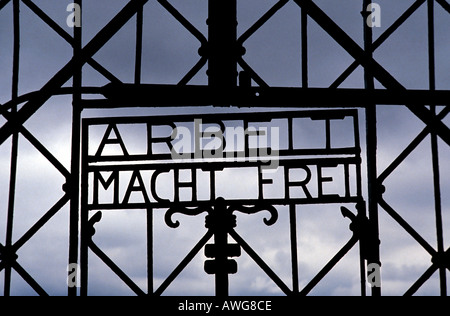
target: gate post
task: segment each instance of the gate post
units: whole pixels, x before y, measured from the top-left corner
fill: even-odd
[[[216,296],[221,297],[227,297],[229,294],[229,282],[228,275],[238,273],[237,261],[228,259],[230,257],[239,257],[241,254],[241,249],[239,244],[228,244],[228,233],[237,226],[236,215],[233,215],[232,210],[227,209],[225,201],[223,198],[217,198],[214,208],[206,217],[206,228],[210,229],[214,235],[214,244],[205,245],[205,255],[209,258],[214,258],[214,260],[207,260],[205,263],[205,272],[209,274],[214,274],[215,278]]]
[[[209,86],[215,89],[223,91],[229,88],[233,88],[237,86],[237,55],[238,51],[237,44],[237,5],[236,0],[209,0],[209,15],[207,23],[208,25],[208,54],[209,58],[208,71],[208,82]]]

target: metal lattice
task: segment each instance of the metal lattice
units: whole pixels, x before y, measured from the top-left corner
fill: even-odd
[[[12,74],[10,95],[0,107],[2,118],[0,137],[2,160],[7,157],[8,182],[5,186],[3,212],[5,239],[0,244],[0,268],[3,278],[3,295],[11,295],[15,283],[11,280],[14,272],[38,294],[45,295],[47,285],[22,265],[21,251],[60,215],[67,214],[69,280],[80,267],[81,282],[67,287],[69,295],[87,295],[91,274],[89,258],[95,256],[133,292],[139,295],[162,295],[204,248],[206,258],[204,271],[215,276],[216,296],[229,295],[229,274],[239,274],[238,264],[230,258],[246,254],[284,295],[309,295],[357,244],[359,294],[366,295],[368,277],[372,282],[371,295],[381,295],[382,276],[379,268],[389,274],[379,247],[396,242],[379,232],[386,220],[379,221],[385,214],[413,239],[432,262],[406,290],[407,295],[415,294],[437,271],[440,295],[447,295],[447,271],[450,267],[449,251],[445,243],[445,183],[442,174],[449,170],[444,151],[450,143],[450,131],[446,120],[449,110],[450,91],[437,89],[449,84],[437,80],[438,71],[436,26],[448,29],[450,5],[446,0],[413,0],[374,41],[373,27],[368,24],[370,0],[360,1],[361,19],[354,27],[363,31],[362,45],[340,26],[342,21],[332,19],[326,2],[309,0],[274,0],[249,27],[238,32],[237,1],[206,1],[202,4],[207,10],[207,35],[203,32],[170,1],[128,0],[88,42],[83,38],[89,31],[83,22],[70,34],[50,13],[43,2],[27,0],[0,0],[0,19],[9,18],[12,43],[11,58],[2,53],[2,65],[9,65]],[[215,154],[226,148],[224,144],[208,152],[214,159],[196,161],[194,156],[185,156],[181,162],[173,158],[172,143],[180,124],[195,124],[197,119],[216,128],[211,131],[200,130],[201,137],[214,138],[225,133],[227,122],[243,122],[242,129],[275,121],[285,128],[286,145],[275,153],[284,177],[284,194],[278,198],[268,198],[266,188],[274,182],[263,175],[264,156],[252,153],[249,138],[263,134],[258,130],[243,135],[243,150],[233,153],[235,160],[216,159]],[[149,5],[169,15],[198,46],[198,56],[192,67],[179,78],[178,84],[146,83],[145,48],[148,31],[145,20]],[[247,56],[251,40],[285,10],[298,9],[298,30],[292,31],[300,39],[297,54],[299,83],[289,87],[272,87]],[[327,254],[331,259],[306,281],[300,282],[299,264],[298,221],[299,205],[331,205],[350,220],[349,240],[337,252]],[[143,210],[146,215],[146,290],[95,242],[95,233],[102,220],[102,213],[129,209]],[[420,45],[426,48],[427,88],[408,89],[377,60],[377,52],[421,10],[426,13],[426,40]],[[427,218],[436,218],[432,228],[437,240],[435,247],[389,198],[399,189],[388,183],[411,156],[419,153],[431,168],[433,209],[423,211]],[[20,19],[23,14],[31,16],[54,33],[70,58],[51,78],[36,90],[21,94],[20,83],[37,74],[22,72],[24,44],[22,36],[26,22]],[[178,213],[207,219],[205,225],[193,229],[206,231],[163,281],[155,288],[153,245],[155,209],[163,209],[167,226],[175,228],[181,225],[171,218]],[[270,217],[263,220],[267,226],[273,225],[283,211],[288,219],[290,269],[288,283],[239,232],[239,212],[249,215],[269,211]],[[18,208],[35,207],[19,202],[31,195],[20,183],[22,142],[57,173],[62,184],[55,201],[14,238],[14,227],[26,217]],[[312,27],[318,28],[352,59],[350,64],[330,86],[311,87],[312,39],[310,35]],[[387,163],[384,169],[379,168],[383,145],[378,137],[385,118],[379,116],[380,109],[396,111],[401,110],[421,124],[412,141],[398,146],[404,149]],[[52,108],[59,98],[71,101],[70,146],[70,159],[61,159],[55,147],[48,146],[41,133],[49,124],[42,119],[42,108]],[[227,198],[216,194],[216,173],[227,168],[255,168],[258,195],[253,198]],[[134,39],[131,83],[122,82],[97,54],[122,31]],[[298,148],[295,144],[294,128],[297,120],[306,119],[322,123],[324,147]],[[145,153],[133,153],[121,135],[123,126],[142,125],[148,146]],[[352,144],[339,147],[333,143],[332,121],[349,118]],[[325,194],[323,184],[334,178],[322,174],[323,168],[343,167],[342,194]],[[124,109],[145,109],[146,115],[103,117],[85,115],[86,111]],[[158,175],[174,174],[173,199],[162,198],[157,191]],[[197,175],[208,174],[209,195],[199,199]],[[362,70],[362,79],[355,88],[343,88],[344,83],[357,69]],[[202,109],[210,106],[227,108],[231,113],[203,115]],[[151,135],[156,125],[171,127],[171,132],[162,136]],[[101,77],[102,85],[89,84],[88,69]],[[102,204],[98,197],[101,190],[110,191],[113,200]],[[192,106],[200,113],[193,115],[178,115],[178,109]],[[317,195],[310,193],[311,169],[318,182]],[[152,110],[171,108],[177,115],[153,115]],[[207,84],[191,84],[207,68]],[[85,17],[89,6],[89,0],[75,2]],[[166,144],[166,153],[153,152],[152,144]],[[291,169],[301,170],[305,176],[291,180]],[[119,153],[104,154],[105,147],[119,146]],[[118,184],[123,172],[128,173],[124,191]],[[92,145],[92,129],[99,128],[97,144]],[[359,118],[366,123],[361,146]],[[246,114],[233,107],[246,107],[257,110]],[[144,194],[144,182],[151,184],[151,195]],[[190,198],[186,200],[178,192],[188,189]],[[301,197],[290,195],[292,188],[299,189]],[[425,151],[420,150],[428,140],[432,146]],[[145,182],[141,172],[153,172]],[[53,114],[49,119],[54,125],[59,119]],[[34,117],[46,124],[29,123]],[[132,198],[137,193],[142,199],[136,203]],[[188,181],[180,176],[183,172],[189,174]]]

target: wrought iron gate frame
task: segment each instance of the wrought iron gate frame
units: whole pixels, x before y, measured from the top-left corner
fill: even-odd
[[[245,61],[240,47],[289,1],[280,0],[238,39],[237,63],[258,84],[260,88],[238,89],[233,96],[237,99],[244,97],[246,105],[257,106],[261,103],[260,95],[267,95],[275,99],[280,106],[304,107],[315,107],[310,103],[292,97],[312,94],[320,107],[325,104],[339,106],[333,98],[324,96],[322,91],[316,91],[308,86],[308,21],[313,20],[356,60],[326,91],[347,101],[345,92],[338,88],[342,83],[360,64],[365,70],[365,89],[356,92],[370,102],[362,105],[366,112],[367,154],[369,193],[368,207],[370,234],[378,237],[378,206],[384,210],[427,251],[432,259],[432,265],[412,286],[405,294],[413,294],[439,269],[441,295],[447,295],[446,270],[450,268],[450,251],[445,249],[443,233],[438,138],[450,146],[450,129],[443,121],[449,113],[449,91],[436,91],[435,62],[434,10],[437,4],[450,14],[450,4],[445,0],[416,0],[376,41],[372,41],[372,30],[364,23],[364,49],[360,46],[311,0],[293,0],[302,10],[302,89],[284,90],[285,94],[279,94],[275,88],[271,88]],[[10,295],[12,268],[39,294],[46,295],[45,291],[20,264],[17,251],[25,244],[57,213],[68,203],[70,204],[69,263],[78,262],[79,231],[80,157],[81,113],[83,108],[116,106],[114,100],[105,99],[97,101],[83,100],[83,95],[89,94],[102,95],[106,87],[83,87],[82,82],[82,68],[87,62],[112,83],[120,86],[121,81],[92,58],[132,17],[137,16],[137,33],[135,83],[140,85],[142,51],[143,7],[149,0],[130,0],[122,9],[86,46],[82,47],[82,28],[74,28],[73,37],[64,30],[31,0],[0,0],[0,11],[12,2],[14,39],[11,101],[0,106],[0,112],[7,122],[0,127],[0,146],[10,139],[12,143],[6,237],[5,245],[0,245],[0,270],[5,272],[5,295]],[[383,183],[392,173],[429,135],[431,139],[437,240],[437,249],[431,245],[390,206],[383,196],[385,190]],[[16,178],[18,159],[18,142],[20,134],[26,139],[61,173],[66,180],[61,198],[23,236],[13,243],[12,238],[16,192]],[[20,5],[25,5],[73,48],[73,58],[50,80],[38,91],[19,96],[18,92],[20,57]],[[426,4],[428,13],[429,91],[412,91],[405,88],[373,58],[374,51],[378,48],[421,7]],[[73,101],[72,138],[72,161],[70,171],[30,132],[24,126],[25,122],[54,95],[72,95]],[[377,104],[384,104],[406,106],[414,115],[424,122],[426,126],[395,160],[379,176],[377,170]],[[182,91],[193,100],[188,83],[210,59],[211,49],[206,38],[166,0],[157,1],[200,42],[200,60],[181,80],[177,87],[166,87],[171,90]],[[379,249],[374,249],[372,262],[380,264]],[[374,90],[374,79],[378,80],[387,90]],[[70,89],[61,87],[72,78],[74,83]],[[77,295],[77,288],[68,288],[69,295]],[[168,106],[179,100],[175,96],[167,101]],[[372,295],[381,295],[381,288],[374,288]],[[363,9],[370,5],[371,0],[363,0]],[[211,99],[209,104],[220,104],[220,100]],[[438,114],[436,106],[445,106]],[[82,0],[76,0],[76,4],[82,5]],[[211,92],[206,96],[213,96]]]

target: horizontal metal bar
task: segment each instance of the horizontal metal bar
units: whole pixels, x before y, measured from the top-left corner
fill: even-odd
[[[103,95],[108,99],[99,101],[95,100],[83,100],[83,108],[90,108],[150,107],[167,106],[212,106],[263,107],[337,107],[341,108],[350,107],[365,107],[369,103],[383,105],[426,105],[430,104],[439,105],[450,105],[450,90],[431,91],[427,90],[392,90],[378,89],[374,90],[358,89],[301,88],[285,88],[281,87],[261,88],[248,88],[216,89],[205,86],[193,86],[155,85],[109,84],[101,89]]]
[[[204,201],[185,201],[175,202],[171,201],[163,202],[138,203],[92,204],[87,206],[87,211],[112,211],[135,210],[145,210],[149,208],[159,209],[164,209],[172,207],[175,205],[179,205],[181,207],[189,207],[210,206],[215,200],[206,200]],[[285,206],[290,204],[295,205],[317,205],[357,203],[361,201],[361,197],[355,197],[325,196],[326,197],[315,198],[317,197],[309,198],[269,199],[265,197],[264,202],[275,206]],[[261,199],[248,199],[242,200],[226,200],[226,204],[232,206],[246,205],[248,206],[261,204]]]
[[[144,163],[140,164],[132,163],[108,165],[104,164],[94,165],[89,165],[85,171],[89,172],[98,171],[122,171],[151,170],[195,169],[209,171],[214,170],[219,171],[228,168],[255,168],[269,165],[267,162],[259,161],[222,161],[224,160],[212,161],[198,161],[188,162],[182,161],[178,163],[169,162],[163,163],[159,162],[153,163]],[[328,157],[326,158],[309,158],[301,159],[297,158],[287,159],[282,159],[277,161],[279,166],[285,166],[293,168],[310,165],[315,166],[329,167],[342,164],[356,165],[361,163],[361,157]],[[123,160],[125,158],[121,156]]]
[[[275,119],[285,119],[308,118],[315,120],[334,120],[343,119],[346,117],[357,117],[357,109],[331,109],[329,110],[304,110],[300,111],[294,110],[284,111],[262,112],[237,113],[191,114],[169,115],[139,116],[104,117],[84,118],[82,123],[88,125],[132,124],[145,124],[149,123],[154,126],[169,125],[172,123],[177,123],[194,122],[195,119],[201,119],[202,124],[216,123],[220,121],[244,121],[250,123],[259,123],[270,122]]]

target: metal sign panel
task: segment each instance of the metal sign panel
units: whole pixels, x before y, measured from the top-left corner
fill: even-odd
[[[82,263],[87,270],[87,248],[93,249],[98,256],[109,262],[91,239],[95,230],[92,226],[101,219],[101,212],[90,215],[96,211],[121,210],[143,210],[166,209],[165,221],[168,226],[175,228],[181,224],[171,218],[176,213],[194,216],[207,212],[206,221],[207,234],[195,248],[197,252],[205,246],[205,253],[208,258],[216,258],[205,262],[205,272],[216,275],[216,295],[228,295],[228,274],[238,273],[237,263],[229,257],[240,256],[242,247],[287,294],[291,292],[234,230],[237,225],[235,212],[251,214],[266,210],[271,216],[263,221],[268,225],[274,224],[278,218],[277,206],[289,205],[294,213],[296,205],[307,204],[354,203],[364,217],[365,209],[361,189],[361,150],[359,141],[358,111],[353,109],[253,113],[102,118],[91,118],[83,120],[82,183]],[[353,221],[356,217],[349,211],[342,213]],[[238,244],[228,244],[228,236],[232,237]],[[161,294],[170,281],[154,293]],[[215,235],[214,244],[205,245]],[[291,223],[291,230],[296,230],[296,223]],[[297,260],[293,254],[293,265],[298,265]],[[119,269],[111,262],[110,269]],[[84,286],[88,286],[86,274]],[[350,244],[358,242],[357,237]],[[124,281],[132,282],[124,276]]]
[[[186,206],[196,206],[214,201],[223,191],[223,198],[231,203],[255,204],[262,200],[274,205],[294,204],[339,203],[356,202],[361,199],[361,162],[356,110],[335,110],[331,111],[317,111],[209,115],[154,117],[85,119],[84,179],[89,185],[87,205],[89,209],[131,209],[153,207],[168,207],[175,202]],[[241,196],[231,188],[224,190],[230,177],[247,187],[256,187],[249,195]],[[347,131],[347,135],[333,136],[340,139],[350,137],[343,146],[332,138],[334,122],[341,132]],[[94,143],[89,134],[90,129],[101,130],[102,138]],[[317,131],[316,136],[302,133],[302,124]],[[157,186],[163,183],[173,189],[165,193]],[[123,132],[132,135],[127,139],[122,136]]]

